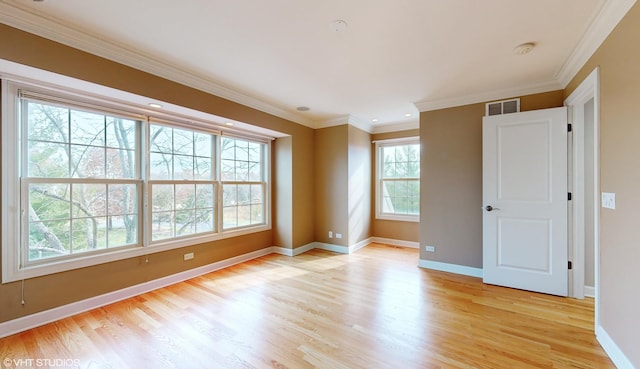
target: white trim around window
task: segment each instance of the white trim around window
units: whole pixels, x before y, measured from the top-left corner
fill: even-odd
[[[261,129],[245,134],[235,129],[229,134],[260,148],[260,156],[254,156],[253,161],[260,161],[261,168],[249,184],[261,190],[249,206],[259,217],[226,229],[222,228],[223,198],[218,145],[226,130],[217,122],[208,122],[202,119],[204,113],[186,123],[188,116],[163,111],[155,117],[138,105],[128,105],[126,100],[119,100],[121,92],[100,86],[39,70],[36,74],[44,79],[39,82],[29,77],[6,73],[0,68],[2,83],[2,203],[2,283],[41,276],[169,250],[186,246],[239,236],[271,229],[270,184],[270,164],[271,137],[262,135]],[[121,117],[135,123],[135,174],[111,179],[107,172],[114,164],[103,153],[104,168],[99,169],[104,173],[79,176],[70,171],[62,175],[49,176],[41,173],[29,173],[28,145],[63,146],[70,163],[74,145],[86,147],[99,153],[114,150],[113,144],[105,143],[109,136],[99,144],[87,143],[76,144],[69,139],[32,138],[23,119],[27,112],[21,99],[59,106],[70,111],[77,109],[99,116],[104,115],[105,122],[114,117]],[[173,213],[189,211],[205,213],[210,210],[214,213],[211,226],[198,233],[198,225],[194,225],[192,234],[181,235],[174,231],[173,237],[153,241],[151,235],[151,180],[149,172],[149,125],[160,120],[179,130],[191,130],[211,135],[213,141],[207,178],[184,178],[184,184],[196,186],[200,184],[209,186],[210,197],[198,204],[173,204]],[[30,257],[32,238],[30,232],[46,222],[31,216],[31,196],[48,196],[65,202],[70,209],[62,211],[63,216],[55,215],[53,220],[67,223],[66,236],[68,245],[73,245],[73,222],[86,225],[86,232],[90,233],[90,224],[101,221],[100,239],[104,246],[75,252],[69,247],[69,254],[49,257]],[[95,216],[83,208],[82,214],[75,214],[73,186],[103,186],[108,194],[110,186],[127,185],[135,187],[135,211],[105,209],[107,205]],[[109,238],[105,223],[110,227],[121,226],[121,215],[130,215],[137,225],[135,236],[124,241]],[[37,187],[53,185],[69,186],[65,199]],[[181,169],[186,172],[195,170],[195,160],[207,159],[207,155],[177,153],[172,150],[166,157],[181,155],[194,162],[193,168]],[[181,186],[181,177],[166,179]],[[120,217],[112,224],[112,210]],[[52,81],[65,80],[67,84],[52,84],[48,78]],[[72,89],[68,86],[84,86],[87,90]],[[92,244],[98,246],[98,238],[93,235]],[[106,132],[110,127],[106,124],[102,129]],[[192,202],[199,201],[195,193]],[[111,241],[117,243],[112,249]]]
[[[419,222],[420,218],[419,212],[420,206],[420,144],[418,136],[403,138],[375,141],[375,152],[376,167],[375,176],[375,197],[376,219],[415,222]],[[397,155],[393,154],[397,150]]]

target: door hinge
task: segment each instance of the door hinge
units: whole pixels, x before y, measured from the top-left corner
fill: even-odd
[[[572,124],[568,124],[568,132],[572,132]]]
[[[568,269],[570,270],[574,269],[572,267],[572,261],[568,261]]]
[[[572,199],[572,194],[570,191],[568,194],[568,200],[571,201]]]

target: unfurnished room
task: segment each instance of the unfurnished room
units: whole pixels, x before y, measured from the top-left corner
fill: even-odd
[[[640,7],[635,0],[467,0],[223,1],[217,0],[161,1],[0,0],[0,368],[276,368],[280,369],[469,368],[640,368],[639,212],[640,154]]]

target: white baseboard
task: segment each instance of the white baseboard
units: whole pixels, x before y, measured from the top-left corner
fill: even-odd
[[[313,249],[318,249],[345,254],[351,254],[367,246],[372,243],[378,243],[401,247],[419,248],[419,243],[415,242],[375,237],[371,237],[349,246],[334,245],[320,242],[313,242],[303,246],[293,249],[286,248],[275,246],[273,247],[274,253],[289,256],[295,256],[304,253]]]
[[[347,246],[343,246],[324,243],[318,242],[314,242],[314,248],[344,254],[349,254],[349,247]]]
[[[349,246],[349,254],[353,253],[367,246],[371,243],[373,242],[371,237],[367,239],[363,240],[353,245]]]
[[[180,282],[237,264],[261,257],[276,252],[272,246],[264,249],[241,255],[207,265],[199,267],[175,274],[139,284],[122,289],[76,302],[0,323],[0,338],[4,337],[30,329],[55,321],[135,296]]]
[[[293,249],[276,246],[272,247],[273,252],[281,255],[290,256],[290,257],[299,255],[315,248],[315,242],[313,242],[306,245]]]
[[[371,242],[375,243],[379,243],[394,246],[412,248],[419,249],[420,247],[419,242],[408,241],[385,238],[377,237],[372,237]]]
[[[584,291],[584,296],[589,297],[595,298],[595,287],[591,286],[584,286],[583,293]]]
[[[481,278],[483,277],[483,271],[481,268],[477,268],[459,265],[440,262],[430,260],[420,259],[418,266],[423,268],[430,269],[452,273]]]
[[[313,242],[311,243],[310,243],[294,249],[293,252],[293,256],[296,256],[302,254],[315,248],[315,243]]]
[[[631,362],[604,329],[599,325],[596,329],[596,337],[599,343],[618,369],[635,369],[634,365]]]
[[[277,246],[273,246],[272,249],[274,253],[287,256],[294,256],[294,250],[289,248],[281,247]]]

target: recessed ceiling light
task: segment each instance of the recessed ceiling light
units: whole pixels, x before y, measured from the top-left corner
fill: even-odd
[[[157,108],[162,108],[162,105],[161,105],[157,103],[150,103],[148,104],[150,107]]]
[[[234,123],[232,122],[228,122],[224,123],[226,126],[234,126]]]
[[[403,116],[407,117],[411,117],[413,115],[411,113],[407,113]]]
[[[373,124],[374,123],[378,123],[376,122],[380,121],[376,118],[372,119]]]
[[[518,55],[522,55],[527,54],[532,51],[532,50],[536,45],[536,44],[532,42],[528,42],[519,45],[514,48],[514,53]]]
[[[302,112],[304,112],[309,111],[310,109],[309,107],[305,106],[300,106],[295,109]]]
[[[347,29],[348,25],[346,21],[342,20],[334,20],[336,21],[332,21],[329,25],[329,29],[334,32],[341,32]]]

